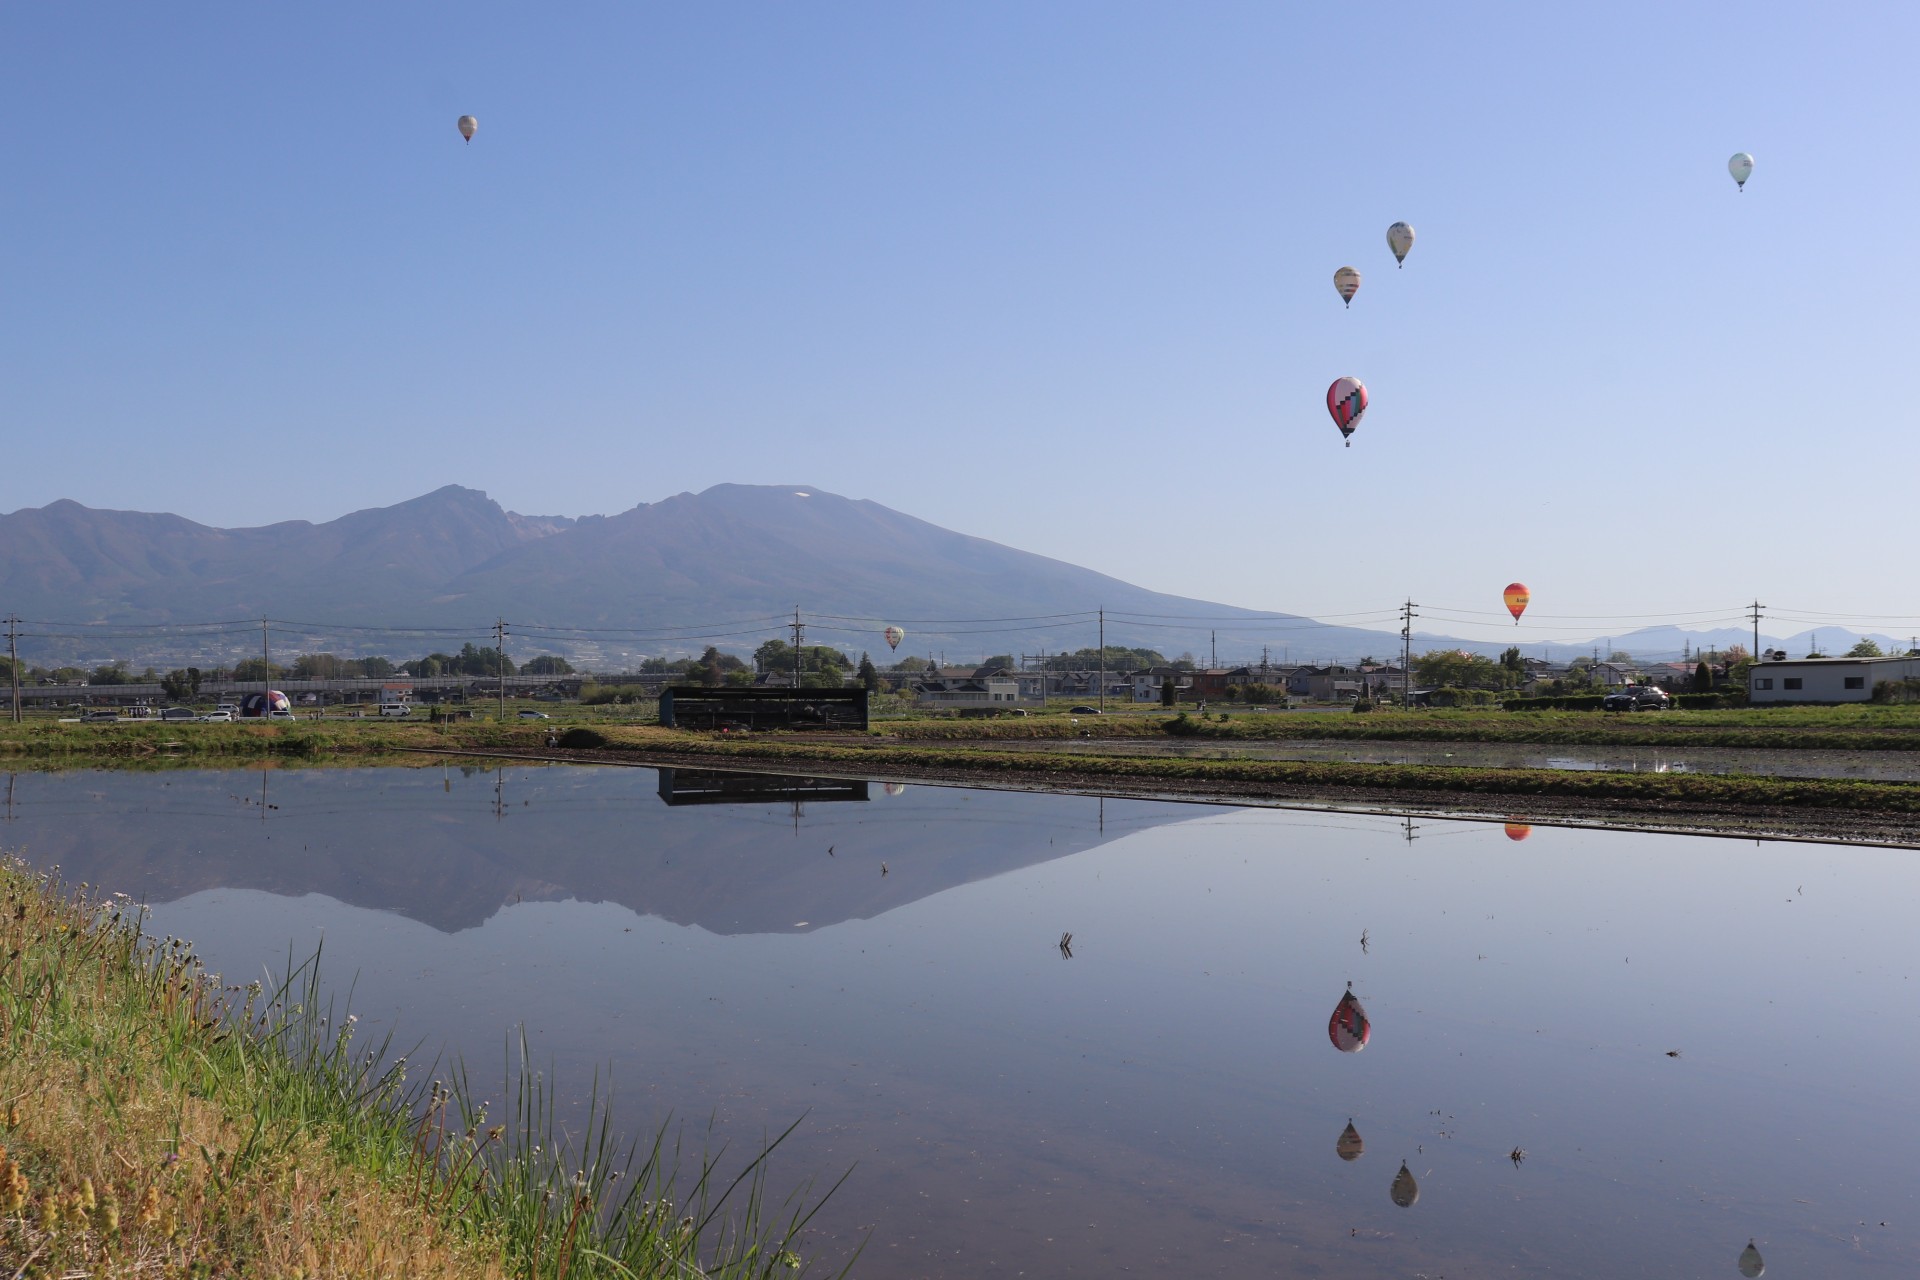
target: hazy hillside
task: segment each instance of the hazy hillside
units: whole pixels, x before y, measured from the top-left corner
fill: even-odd
[[[965,624],[954,620],[1023,618],[1106,610],[1163,617],[1109,621],[1107,642],[1205,654],[1208,623],[1180,624],[1164,614],[1220,621],[1264,616],[1277,661],[1282,644],[1310,657],[1393,651],[1398,638],[1152,592],[1086,569],[948,530],[868,501],[852,500],[811,487],[722,485],[606,516],[571,520],[510,514],[480,492],[452,485],[393,507],[364,510],[327,523],[290,522],[254,529],[220,530],[169,515],[91,510],[69,500],[0,517],[0,608],[36,619],[142,624],[270,617],[349,626],[461,626],[480,636],[496,616],[534,627],[723,631],[736,621],[802,612],[813,622],[812,641],[875,649],[878,629],[896,620],[912,632],[912,651],[946,650],[953,656],[1091,647],[1098,634],[1091,620]],[[646,651],[675,647],[669,640],[611,637],[607,643]],[[722,641],[749,650],[760,638],[745,634]]]

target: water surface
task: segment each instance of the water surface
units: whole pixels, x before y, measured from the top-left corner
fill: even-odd
[[[1235,808],[925,787],[749,785],[644,770],[522,766],[491,772],[432,769],[17,775],[0,844],[156,904],[155,921],[239,981],[325,940],[325,963],[368,1025],[463,1054],[482,1079],[521,1023],[564,1089],[610,1065],[636,1131],[675,1115],[748,1145],[806,1115],[774,1182],[855,1172],[823,1214],[815,1251],[830,1257],[872,1232],[857,1276],[1207,1274],[1213,1276],[1733,1275],[1752,1236],[1773,1276],[1911,1276],[1920,1265],[1915,971],[1920,872],[1910,852]],[[1372,1023],[1363,1052],[1336,1052],[1327,1022],[1350,981]],[[1410,1209],[1389,1197],[1403,1159],[1420,1190]],[[1349,1162],[1335,1148],[1349,1120],[1366,1148]]]

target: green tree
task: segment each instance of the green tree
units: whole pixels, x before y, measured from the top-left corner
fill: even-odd
[[[1517,687],[1526,681],[1526,669],[1520,649],[1516,646],[1511,646],[1500,655],[1499,664],[1506,678],[1506,682],[1509,687]]]
[[[89,683],[95,685],[118,685],[132,683],[132,678],[126,670],[126,664],[123,660],[94,668],[88,677]]]
[[[384,679],[394,675],[397,669],[390,659],[379,655],[359,659],[360,675],[365,678],[376,679]]]
[[[872,662],[869,655],[863,651],[858,668],[858,675],[862,686],[871,694],[879,692],[881,683],[879,672]]]
[[[568,661],[556,655],[542,654],[527,661],[521,668],[522,674],[540,676],[552,676],[574,674],[574,669]]]
[[[1456,650],[1430,651],[1415,660],[1415,678],[1420,684],[1429,688],[1462,688],[1495,689],[1502,687],[1503,671],[1489,658]]]
[[[980,663],[981,667],[989,669],[1013,669],[1016,664],[1012,654],[999,654],[987,657]]]
[[[286,677],[287,669],[279,664],[265,664],[263,659],[249,658],[236,663],[233,669],[231,678],[236,681],[245,682],[272,681]],[[263,676],[263,667],[267,668]]]
[[[202,681],[202,672],[196,666],[170,671],[161,681],[161,687],[166,698],[170,701],[183,703],[191,701],[198,695]]]
[[[1870,638],[1863,638],[1854,645],[1845,656],[1856,658],[1872,658],[1885,656],[1879,645]]]
[[[1162,678],[1160,690],[1160,702],[1163,707],[1170,708],[1176,706],[1177,696],[1176,678],[1172,675],[1167,675]]]
[[[1692,680],[1692,691],[1697,692],[1711,692],[1713,685],[1713,677],[1711,669],[1703,659],[1697,663]]]

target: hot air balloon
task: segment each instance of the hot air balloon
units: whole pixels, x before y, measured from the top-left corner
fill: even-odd
[[[1737,152],[1728,160],[1728,171],[1736,182],[1738,190],[1743,192],[1745,183],[1751,176],[1755,163],[1753,155],[1743,152]]]
[[[1333,278],[1337,291],[1349,307],[1361,284],[1361,273],[1351,266],[1344,266],[1335,271]]]
[[[1516,820],[1510,820],[1504,824],[1504,833],[1509,840],[1517,842],[1526,840],[1530,835],[1532,830],[1530,824]]]
[[[1364,1153],[1364,1142],[1350,1119],[1336,1143],[1336,1151],[1340,1159],[1349,1162],[1356,1160]]]
[[[883,635],[891,650],[896,650],[906,634],[902,628],[890,625],[884,629]]]
[[[256,693],[248,694],[242,699],[241,712],[243,718],[265,718],[276,712],[290,712],[291,705],[286,694],[280,691],[270,690],[264,694]]]
[[[458,118],[457,126],[460,133],[469,144],[476,133],[478,124],[477,118],[471,115],[463,115]]]
[[[1387,241],[1398,263],[1403,266],[1405,258],[1413,245],[1415,238],[1414,228],[1404,222],[1396,222],[1387,229]]]
[[[1504,603],[1517,624],[1530,602],[1530,592],[1524,583],[1515,582],[1508,584],[1503,593]]]
[[[1419,1189],[1416,1181],[1403,1159],[1400,1169],[1394,1177],[1390,1187],[1390,1195],[1394,1204],[1403,1208],[1411,1207],[1419,1198]]]
[[[1345,376],[1335,380],[1327,391],[1327,409],[1350,448],[1350,438],[1368,407],[1369,399],[1365,386],[1357,378]]]
[[[1335,1048],[1344,1053],[1356,1053],[1365,1047],[1370,1038],[1371,1028],[1366,1012],[1349,985],[1347,991],[1337,1004],[1328,1024],[1329,1039]]]
[[[1749,1280],[1753,1280],[1765,1274],[1765,1264],[1752,1238],[1739,1256],[1738,1267],[1741,1275]]]

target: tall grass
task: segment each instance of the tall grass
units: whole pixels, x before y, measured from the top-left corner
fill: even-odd
[[[650,1278],[788,1276],[808,1270],[798,1248],[811,1217],[841,1183],[815,1198],[805,1186],[776,1203],[768,1195],[769,1160],[789,1128],[723,1180],[724,1148],[687,1153],[664,1125],[646,1142],[622,1142],[612,1116],[612,1091],[595,1079],[580,1136],[563,1134],[551,1088],[520,1042],[505,1077],[513,1105],[495,1122],[458,1065],[442,1076],[419,1071],[385,1039],[360,1045],[356,1018],[323,994],[317,957],[287,964],[277,981],[230,987],[206,972],[189,942],[144,934],[142,909],[84,886],[69,894],[56,877],[0,857],[0,1096],[6,1125],[0,1159],[0,1275],[405,1275]]]

